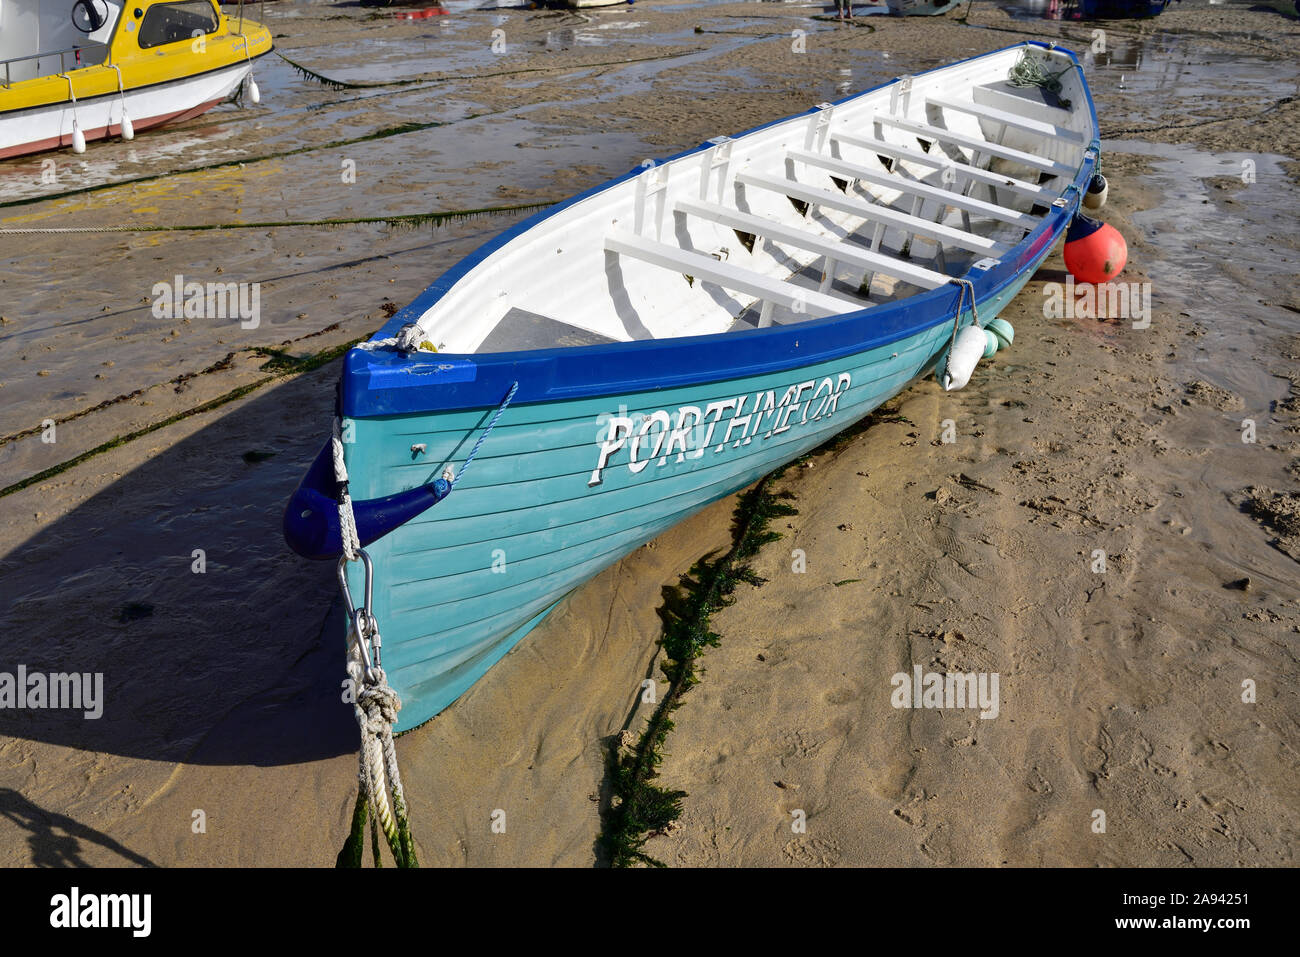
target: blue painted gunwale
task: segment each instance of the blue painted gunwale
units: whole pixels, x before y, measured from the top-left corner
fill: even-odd
[[[896,302],[791,325],[707,335],[490,354],[401,354],[391,350],[351,350],[344,359],[340,411],[352,419],[436,410],[491,408],[498,404],[514,382],[520,383],[514,406],[584,397],[609,396],[787,371],[844,357],[908,338],[935,325],[951,321],[958,304],[959,288],[952,284]],[[1097,164],[1100,143],[1095,137],[1066,193],[1065,207],[1051,207],[1041,223],[991,269],[969,271],[978,303],[993,298],[1015,282],[1044,249],[1049,250],[1072,218]],[[643,173],[638,168],[527,218],[486,243],[443,274],[375,334],[374,339],[392,338],[401,327],[431,309],[456,283],[495,251],[555,214]],[[1054,44],[1026,41],[917,74],[921,76],[1014,49],[1037,47],[1065,54],[1082,75],[1082,67],[1073,51]],[[1094,131],[1098,129],[1095,106],[1085,78],[1082,84]],[[892,85],[897,79],[835,101],[839,105]],[[712,148],[708,142],[658,162],[670,162]],[[785,117],[732,136],[738,138],[793,119]],[[816,107],[795,116],[818,112]]]

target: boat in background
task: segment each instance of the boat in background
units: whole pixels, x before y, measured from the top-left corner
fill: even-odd
[[[1164,11],[1172,0],[1066,0],[1062,19],[1081,19],[1085,20],[1108,19],[1143,19],[1157,16]]]
[[[956,387],[991,344],[1010,343],[1010,330],[979,329],[1013,299],[1066,230],[1099,163],[1097,116],[1077,57],[1056,45],[1024,43],[919,74],[642,166],[515,226],[450,269],[343,363],[334,433],[284,510],[284,538],[301,556],[339,561],[339,574],[362,642],[378,622],[386,677],[402,698],[397,730],[418,726],[454,701],[577,586],[683,519],[823,443],[932,370]],[[363,562],[344,559],[341,506],[365,551]]]
[[[527,8],[535,5],[534,0],[437,0],[436,5],[442,8],[448,13],[460,13],[481,10]],[[399,7],[428,6],[430,0],[359,0],[362,7]]]
[[[0,0],[0,159],[69,146],[81,153],[88,141],[119,135],[128,140],[138,131],[195,117],[231,96],[249,76],[254,60],[273,49],[269,30],[253,21],[222,14],[213,0],[136,0],[128,4],[107,0]],[[256,101],[255,83],[249,87]]]
[[[962,5],[966,0],[886,0],[890,13],[897,16],[930,16],[948,13]]]

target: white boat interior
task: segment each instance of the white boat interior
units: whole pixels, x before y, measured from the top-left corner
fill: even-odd
[[[485,257],[417,320],[419,335],[444,353],[484,353],[719,333],[860,311],[944,285],[982,260],[999,260],[1034,228],[1074,178],[1096,133],[1080,73],[1065,53],[1026,45],[963,61],[737,137],[711,140],[707,149],[645,169],[546,218]],[[1058,75],[1059,94],[1040,85],[1016,86],[1007,77],[1024,57],[1038,59],[1043,73]]]
[[[11,83],[103,63],[107,57],[107,47],[123,5],[109,0],[0,0],[0,82],[6,86]]]

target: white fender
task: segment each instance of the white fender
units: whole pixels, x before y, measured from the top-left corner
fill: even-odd
[[[957,335],[946,361],[941,377],[942,385],[946,391],[963,388],[969,381],[978,362],[983,355],[986,343],[986,338],[983,329],[973,324],[961,330]]]
[[[1096,174],[1092,178],[1083,198],[1083,204],[1085,208],[1096,210],[1105,206],[1108,196],[1108,182],[1102,174]]]

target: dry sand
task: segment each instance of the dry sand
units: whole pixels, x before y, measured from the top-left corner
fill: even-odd
[[[1153,324],[1044,317],[1042,285],[1065,277],[1058,252],[1006,312],[1018,336],[958,394],[921,382],[889,405],[872,427],[784,476],[801,512],[756,562],[767,581],[717,617],[722,640],[678,715],[661,780],[689,792],[682,822],[649,849],[673,864],[1293,864],[1297,807],[1297,429],[1297,105],[1296,21],[1265,10],[1180,5],[1152,23],[1107,26],[1110,52],[1089,62],[1107,144],[1111,220],[1130,240],[1128,279],[1153,282]],[[322,439],[338,367],[332,364],[158,429],[4,498],[0,568],[7,669],[104,671],[108,703],[99,722],[32,712],[0,712],[0,864],[330,864],[345,833],[353,796],[355,728],[340,701],[341,634],[331,570],[287,557],[279,538],[279,509]],[[1090,26],[1019,21],[980,3],[967,27],[952,18],[839,27],[777,3],[692,6],[648,3],[579,15],[505,10],[410,25],[350,8],[266,7],[280,50],[323,73],[363,80],[444,72],[445,84],[329,93],[268,62],[259,111],[215,113],[174,130],[60,159],[66,189],[235,158],[247,163],[5,209],[0,225],[236,221],[393,214],[559,198],[640,162],[913,71],[1038,34],[1086,47]],[[23,240],[0,270],[0,486],[268,376],[257,345],[307,354],[366,334],[380,323],[384,298],[401,303],[503,223],[480,219],[427,233],[373,228]],[[641,681],[654,674],[662,596],[700,555],[728,544],[729,500],[689,520],[588,583],[450,710],[398,742],[424,864],[595,864],[609,740],[638,719]],[[153,320],[141,299],[157,279],[219,265],[224,276],[265,282],[264,326],[254,330]],[[1000,674],[1000,716],[891,708],[890,675],[912,668]],[[329,148],[405,121],[453,125]],[[23,162],[6,164],[8,198],[35,197]],[[337,187],[340,159],[357,154],[361,192]],[[392,47],[379,67],[355,52],[366,39]],[[30,431],[48,415],[61,421],[53,448]],[[492,29],[506,30],[507,62],[483,48]],[[1242,419],[1255,419],[1259,442],[1241,442]],[[494,810],[507,812],[506,834],[490,832]],[[1244,679],[1258,684],[1257,703],[1241,702]],[[1240,181],[1241,159],[1255,162],[1256,182]],[[792,51],[792,30],[807,31],[806,53]],[[807,813],[806,834],[790,830],[794,810]],[[791,571],[793,549],[806,553],[807,572]]]

